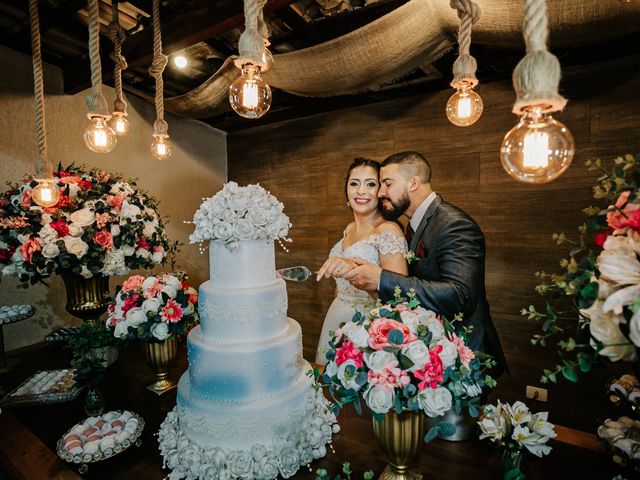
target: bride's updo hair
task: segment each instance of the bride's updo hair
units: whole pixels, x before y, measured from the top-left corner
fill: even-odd
[[[345,197],[348,200],[347,188],[348,186],[350,175],[353,169],[360,167],[369,167],[375,170],[379,180],[379,176],[381,165],[378,161],[362,157],[356,157],[353,161],[349,166],[345,180],[344,189]]]

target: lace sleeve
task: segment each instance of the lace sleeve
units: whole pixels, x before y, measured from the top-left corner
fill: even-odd
[[[379,251],[380,255],[390,255],[400,253],[405,254],[408,249],[406,241],[404,237],[392,231],[385,231],[378,235],[376,241],[376,245]]]

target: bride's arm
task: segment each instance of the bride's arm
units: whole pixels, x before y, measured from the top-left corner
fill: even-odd
[[[382,269],[403,275],[408,275],[408,265],[405,256],[407,249],[406,241],[399,226],[393,222],[385,222],[376,229],[380,234],[380,238],[378,246],[380,265]]]

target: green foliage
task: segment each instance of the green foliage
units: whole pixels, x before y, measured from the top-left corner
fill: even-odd
[[[71,364],[76,371],[75,377],[77,382],[83,385],[96,386],[101,380],[106,370],[106,358],[104,358],[104,353],[108,347],[118,347],[120,342],[114,338],[110,330],[100,321],[86,322],[82,324],[70,335],[65,339],[65,347],[72,351],[73,357]]]
[[[344,462],[342,469],[341,474],[338,474],[333,478],[326,469],[316,469],[316,476],[315,480],[351,480],[352,471],[349,462]],[[362,478],[365,480],[372,480],[374,477],[373,471],[369,470],[364,472]]]

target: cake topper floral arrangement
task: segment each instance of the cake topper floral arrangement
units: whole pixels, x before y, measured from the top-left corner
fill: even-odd
[[[41,281],[58,272],[70,272],[88,278],[98,274],[107,275],[126,274],[132,269],[150,269],[162,263],[177,247],[167,239],[164,223],[158,213],[155,200],[137,188],[134,182],[125,182],[120,176],[97,169],[88,170],[84,167],[71,165],[64,169],[59,165],[54,177],[61,193],[59,202],[55,206],[43,208],[37,205],[31,199],[32,190],[37,183],[32,176],[26,176],[20,184],[10,184],[10,188],[0,195],[0,269],[5,276],[17,276],[24,287]]]
[[[210,240],[224,242],[231,251],[237,249],[239,241],[265,239],[276,240],[283,239],[287,241],[288,230],[291,226],[288,216],[283,213],[284,207],[273,195],[258,184],[241,187],[235,182],[229,182],[224,185],[223,189],[210,198],[205,199],[195,214],[192,223],[196,225],[195,231],[189,236],[190,243],[200,243]]]
[[[467,328],[457,334],[452,323],[433,312],[420,306],[414,292],[410,291],[405,300],[397,287],[394,301],[376,306],[367,316],[355,313],[353,320],[342,325],[329,340],[326,356],[328,362],[321,378],[336,402],[334,406],[338,411],[346,403],[354,403],[356,411],[361,412],[361,397],[377,420],[382,420],[384,414],[392,410],[400,413],[407,409],[411,411],[423,411],[428,417],[437,418],[452,410],[459,414],[466,408],[473,417],[478,417],[480,396],[484,388],[496,386],[495,380],[484,371],[495,364],[489,355],[472,351],[466,344],[466,339],[471,330]],[[452,423],[440,422],[426,433],[425,441],[431,441],[441,433],[446,436],[456,433]]]
[[[611,361],[637,362],[640,345],[640,155],[627,155],[615,159],[612,169],[604,168],[600,159],[586,162],[589,169],[600,173],[597,184],[593,189],[595,199],[604,203],[603,207],[591,206],[583,210],[590,218],[579,227],[579,241],[572,241],[563,233],[554,235],[555,242],[571,246],[567,256],[559,264],[565,269],[561,274],[536,273],[544,281],[535,289],[547,299],[544,309],[538,310],[533,304],[521,311],[522,315],[541,321],[543,333],[534,336],[531,343],[543,345],[552,338],[558,338],[560,361],[553,370],[544,370],[541,382],[556,381],[560,375],[571,381],[577,381],[578,371],[589,372],[600,355]]]

